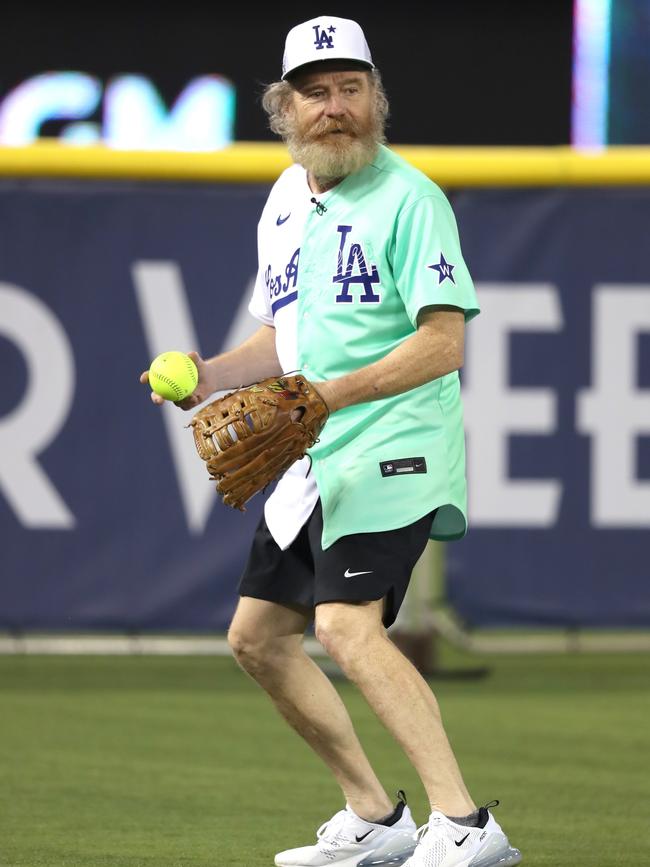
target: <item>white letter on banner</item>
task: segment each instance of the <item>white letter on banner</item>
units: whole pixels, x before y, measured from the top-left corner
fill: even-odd
[[[6,283],[0,283],[0,333],[14,343],[24,355],[28,371],[26,392],[20,404],[0,421],[0,488],[22,523],[29,528],[72,529],[75,525],[75,518],[35,458],[56,438],[68,415],[74,395],[75,373],[73,353],[64,329],[45,304],[22,288]]]
[[[546,284],[484,284],[476,285],[483,313],[467,329],[468,350],[463,379],[463,399],[468,440],[469,520],[475,526],[516,526],[549,527],[556,523],[562,489],[560,480],[508,479],[508,436],[512,434],[552,434],[556,429],[557,402],[551,389],[513,388],[509,385],[510,360],[508,341],[511,331],[559,331],[562,327],[562,315],[556,288]]]
[[[198,348],[198,339],[193,326],[192,318],[179,269],[175,262],[165,261],[141,261],[134,263],[132,270],[136,297],[145,334],[150,360],[164,352],[174,350],[186,352]],[[191,532],[198,534],[203,530],[216,495],[212,486],[206,483],[205,468],[202,461],[198,460],[191,431],[186,429],[190,416],[177,408],[173,403],[167,402],[162,407],[163,418],[170,445],[187,522]]]
[[[165,351],[174,350],[187,351],[200,349],[178,264],[172,261],[140,261],[133,264],[132,270],[137,300],[145,333],[150,359]],[[170,444],[188,527],[192,533],[199,534],[203,531],[210,512],[217,498],[213,485],[207,483],[205,466],[197,456],[192,435],[186,428],[190,415],[180,410],[172,403],[166,402],[162,408],[164,422]],[[247,305],[252,287],[244,295],[221,351],[225,351],[242,342],[260,325],[248,314]],[[208,400],[213,400],[218,395],[212,395]]]
[[[650,285],[608,284],[594,288],[592,339],[592,388],[582,390],[577,397],[576,427],[581,433],[592,435],[591,458],[591,518],[596,527],[650,527],[650,482],[636,479],[636,436],[650,434],[650,390],[643,396],[637,386],[638,350],[638,335],[643,332],[650,333]]]

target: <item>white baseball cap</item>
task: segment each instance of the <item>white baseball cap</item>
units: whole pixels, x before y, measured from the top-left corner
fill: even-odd
[[[299,68],[310,63],[334,59],[355,61],[374,69],[369,48],[363,32],[358,23],[352,20],[331,16],[320,16],[293,27],[287,34],[283,59],[282,80]]]

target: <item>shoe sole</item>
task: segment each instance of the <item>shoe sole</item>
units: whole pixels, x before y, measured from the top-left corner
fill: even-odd
[[[371,854],[364,855],[360,861],[357,856],[342,861],[332,862],[333,867],[401,867],[411,856],[414,850],[400,855],[391,855],[385,856],[379,855],[375,857]],[[281,862],[275,861],[276,867],[313,867],[313,865],[305,865],[287,864],[287,862]]]
[[[377,855],[371,854],[357,864],[356,867],[401,867],[412,855],[415,850],[415,846],[409,850],[405,850],[399,853],[391,853],[384,855]]]
[[[352,856],[344,860],[331,862],[332,867],[401,867],[412,855],[415,850],[415,842],[414,844],[397,851],[389,851],[381,852],[381,850],[370,851],[359,855]],[[294,864],[284,861],[280,861],[276,858],[275,863],[276,867],[313,867],[313,865]]]
[[[501,839],[493,839],[476,855],[456,863],[456,867],[514,867],[520,863],[522,859],[520,851],[510,846],[506,838],[502,837]]]
[[[522,857],[520,851],[508,845],[507,848],[497,851],[487,852],[483,852],[476,858],[467,862],[467,867],[512,867],[521,863]]]

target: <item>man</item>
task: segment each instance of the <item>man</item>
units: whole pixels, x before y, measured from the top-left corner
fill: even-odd
[[[470,276],[462,257],[453,213],[441,189],[383,145],[388,103],[361,27],[353,21],[324,15],[294,27],[286,38],[282,80],[268,86],[262,100],[273,130],[283,137],[295,162],[273,186],[258,227],[259,272],[249,310],[263,325],[237,349],[206,361],[193,353],[200,374],[197,389],[179,406],[190,410],[214,392],[297,369],[316,384],[331,413],[316,445],[281,478],[265,507],[240,584],[240,600],[228,636],[239,664],[266,690],[282,715],[327,764],[340,785],[346,806],[319,829],[317,843],[277,854],[278,867],[357,866],[386,863],[422,867],[514,865],[521,860],[486,807],[478,809],[467,791],[443,727],[437,702],[425,681],[387,636],[427,539],[460,539],[466,532],[465,458],[458,372],[463,360],[464,324],[480,311]],[[303,650],[303,634],[313,619],[318,640],[360,691],[411,760],[430,798],[431,818],[418,835],[403,793],[394,806],[372,769],[335,688]]]

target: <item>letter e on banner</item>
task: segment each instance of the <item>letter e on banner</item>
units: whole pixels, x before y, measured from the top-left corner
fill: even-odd
[[[560,480],[508,479],[508,439],[511,434],[553,434],[557,427],[557,398],[551,389],[511,387],[509,383],[510,360],[508,347],[510,333],[514,331],[544,332],[561,330],[563,324],[557,289],[547,284],[484,284],[478,286],[483,314],[467,331],[468,352],[463,383],[463,399],[468,436],[469,522],[476,526],[550,527],[557,521],[562,486]]]
[[[579,432],[592,436],[591,457],[591,520],[596,527],[650,527],[650,482],[636,479],[636,437],[650,434],[650,391],[642,392],[637,386],[639,344],[638,337],[643,332],[650,333],[650,285],[609,284],[595,287],[593,300],[592,367],[592,387],[579,393],[577,398],[576,423]]]

